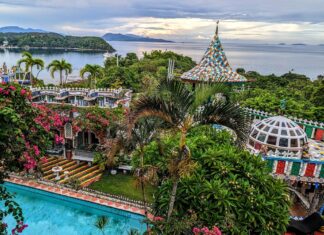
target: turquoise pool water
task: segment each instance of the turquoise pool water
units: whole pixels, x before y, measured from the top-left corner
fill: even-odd
[[[104,215],[109,218],[109,223],[105,232],[106,235],[122,235],[127,234],[132,229],[136,229],[142,233],[145,231],[145,225],[143,222],[143,217],[139,215],[113,208],[103,206],[93,203],[67,197],[31,188],[9,183],[5,183],[6,187],[11,193],[16,193],[16,197],[15,201],[22,207],[25,219],[25,223],[29,225],[22,234],[27,235],[96,235],[102,234],[94,225],[95,222],[98,216]],[[10,229],[13,227],[14,222],[13,218],[7,218],[6,221]]]

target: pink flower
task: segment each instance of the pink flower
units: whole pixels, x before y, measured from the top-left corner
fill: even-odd
[[[39,160],[43,163],[47,163],[48,161],[49,160],[45,157],[43,157]]]
[[[4,89],[0,87],[0,94],[3,90]]]
[[[10,84],[9,89],[11,89],[13,91],[17,90],[16,89],[16,87],[15,87],[11,85]]]
[[[195,227],[194,226],[193,230],[192,230],[195,235],[199,234],[201,230],[199,228]]]
[[[37,145],[34,145],[33,148],[36,156],[39,156],[40,155],[40,151]]]
[[[64,140],[64,138],[56,134],[55,133],[54,139],[55,137],[55,143],[58,144],[62,144]]]
[[[164,219],[163,217],[156,216],[158,217],[154,217],[154,219],[156,222],[161,221],[165,220]]]
[[[23,97],[27,92],[25,89],[21,89],[20,93]]]
[[[216,226],[214,226],[213,229],[214,234],[217,235],[222,235],[222,233],[218,227]]]

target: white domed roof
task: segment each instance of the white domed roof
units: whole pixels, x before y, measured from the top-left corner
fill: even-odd
[[[303,129],[294,122],[287,118],[282,116],[274,116],[263,120],[258,122],[252,126],[251,132],[249,138],[249,145],[253,147],[258,149],[260,144],[265,145],[273,149],[285,150],[294,151],[298,151],[302,149],[303,145],[307,142],[307,138],[306,134]]]

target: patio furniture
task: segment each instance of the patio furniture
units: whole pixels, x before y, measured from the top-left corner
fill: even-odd
[[[287,228],[287,232],[293,232],[297,235],[305,235],[314,233],[316,231],[322,227],[320,226],[324,226],[324,221],[319,213],[316,212],[307,217],[303,220],[291,220]]]
[[[59,166],[56,166],[52,168],[53,173],[56,175],[55,180],[58,180],[56,181],[60,180],[60,175],[59,174],[62,170],[63,168]]]

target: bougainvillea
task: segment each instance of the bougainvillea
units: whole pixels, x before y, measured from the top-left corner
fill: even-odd
[[[24,88],[17,84],[6,84],[2,83],[0,86],[0,158],[3,170],[0,173],[0,184],[1,196],[0,201],[4,200],[4,208],[0,208],[0,228],[1,234],[7,233],[8,226],[3,222],[4,217],[12,214],[17,222],[17,225],[12,230],[12,234],[17,234],[22,232],[28,226],[23,223],[22,214],[18,204],[14,202],[2,184],[4,179],[10,171],[20,171],[25,169],[27,172],[37,171],[39,161],[46,162],[45,152],[51,144],[53,136],[50,129],[57,129],[62,127],[66,119],[58,113],[49,109],[45,106],[31,104],[31,93],[28,89]]]
[[[222,233],[218,227],[215,226],[211,229],[207,228],[209,227],[197,228],[199,227],[194,227],[192,231],[194,234],[195,235],[222,235]]]

